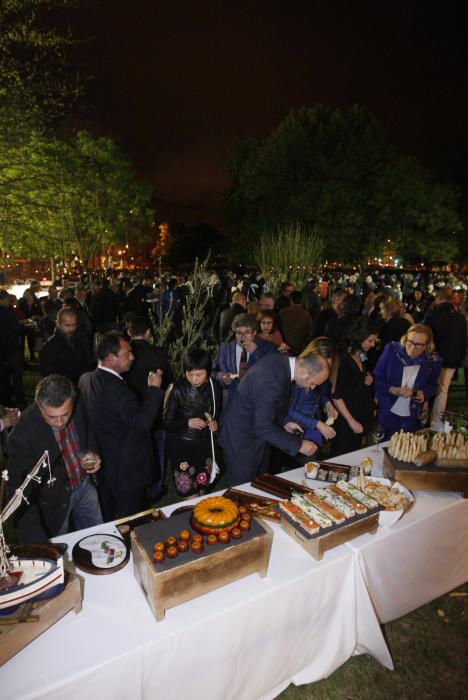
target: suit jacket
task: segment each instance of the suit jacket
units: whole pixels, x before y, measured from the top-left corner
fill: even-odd
[[[88,348],[87,342],[80,332],[75,333],[71,344],[64,335],[57,328],[54,335],[44,344],[39,353],[39,360],[41,375],[44,377],[54,373],[65,376],[75,383],[77,383],[81,375],[90,370],[90,354]]]
[[[164,393],[159,387],[149,387],[141,407],[134,392],[124,380],[105,370],[98,367],[94,372],[88,372],[81,377],[79,387],[86,399],[93,433],[100,449],[106,486],[110,491],[116,506],[116,516],[125,515],[126,503],[134,503],[144,493],[144,489],[158,476],[152,458],[149,433],[162,404]]]
[[[137,395],[139,401],[143,404],[148,388],[147,380],[149,371],[154,371],[157,369],[163,369],[163,379],[162,388],[165,389],[172,383],[172,374],[169,365],[167,352],[163,348],[154,346],[143,339],[131,340],[131,347],[134,357],[134,361],[129,372],[124,377],[128,384],[133,388]]]
[[[301,439],[285,431],[281,426],[287,414],[292,388],[289,358],[278,353],[273,353],[257,361],[241,380],[235,394],[231,397],[222,422],[218,440],[224,450],[232,485],[254,478],[263,460],[266,444],[272,445],[290,455],[296,455],[301,445]]]
[[[223,385],[223,375],[227,373],[236,374],[238,371],[236,361],[236,348],[237,342],[234,340],[219,346],[214,363],[214,370],[211,376]],[[256,336],[254,341],[258,348],[248,357],[247,369],[249,370],[260,358],[272,353],[277,353],[277,348],[274,344],[264,340]],[[240,380],[235,378],[226,388],[230,394],[235,392]]]
[[[47,485],[48,474],[44,470],[41,475],[42,479],[40,484],[33,483],[29,485],[25,493],[31,505],[22,504],[15,514],[18,536],[21,543],[38,542],[45,542],[51,537],[57,535],[64,521],[69,504],[71,492],[70,484],[63,458],[52,429],[43,419],[37,404],[33,403],[22,413],[15,427],[10,434],[8,443],[9,457],[8,469],[9,477],[7,486],[10,497],[45,451],[48,449],[52,475],[56,480],[51,486]],[[78,436],[80,449],[99,452],[92,436],[88,434],[88,420],[84,403],[79,398],[75,405],[73,416],[74,426]]]

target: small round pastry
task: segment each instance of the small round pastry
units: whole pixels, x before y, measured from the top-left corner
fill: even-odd
[[[239,527],[236,527],[232,529],[231,533],[230,533],[232,538],[237,539],[238,539],[242,537],[242,532]]]
[[[166,546],[169,547],[173,546],[177,546],[177,538],[174,536],[168,536],[166,542]]]
[[[165,550],[165,546],[166,546],[164,542],[158,541],[153,544],[153,552],[160,551],[164,552]]]
[[[198,554],[202,553],[204,551],[204,547],[202,542],[198,540],[193,539],[192,542],[191,548],[193,553]]]
[[[251,526],[251,524],[250,520],[245,520],[243,518],[239,524],[239,528],[242,532],[246,532],[250,530]]]
[[[247,513],[247,507],[245,506],[239,506],[239,512],[240,514],[244,514]]]
[[[166,553],[167,557],[172,559],[177,557],[179,552],[178,553],[178,548],[175,546],[169,546],[166,551]]]
[[[230,541],[230,536],[229,532],[225,531],[224,531],[220,533],[218,537],[220,544],[228,544]]]
[[[217,536],[214,534],[209,534],[206,539],[207,544],[211,546],[213,546],[217,544],[218,540]]]
[[[250,513],[247,512],[242,514],[242,520],[249,521],[251,521],[252,517]]]
[[[179,541],[190,541],[191,537],[191,533],[187,529],[183,529],[185,530],[180,531],[179,536]]]
[[[193,535],[192,542],[198,542],[203,544],[203,535],[197,533]]]
[[[159,564],[164,562],[165,558],[165,556],[164,551],[160,550],[157,550],[153,552],[153,560],[154,562]]]
[[[179,552],[184,553],[188,551],[189,547],[189,542],[188,542],[185,540],[179,540],[177,547],[178,547]]]

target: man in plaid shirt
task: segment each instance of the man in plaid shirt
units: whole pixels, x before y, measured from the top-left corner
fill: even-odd
[[[35,400],[21,415],[9,438],[8,489],[12,494],[45,451],[48,450],[54,483],[48,485],[44,477],[40,484],[32,482],[24,492],[30,504],[25,503],[18,509],[16,520],[17,531],[20,542],[40,542],[52,537],[67,533],[71,528],[80,529],[103,523],[96,487],[88,475],[100,470],[100,461],[92,437],[88,432],[88,419],[84,403],[76,395],[76,389],[70,380],[60,375],[52,374],[40,381],[36,389]]]

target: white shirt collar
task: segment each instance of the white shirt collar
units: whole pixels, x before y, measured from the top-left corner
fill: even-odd
[[[114,370],[110,368],[104,366],[100,364],[98,366],[99,370],[100,369],[107,372],[112,374],[119,378],[119,379],[123,381],[123,379],[121,375]]]
[[[294,376],[296,360],[298,358],[294,357],[289,357],[289,362],[291,374],[291,381],[294,381]]]

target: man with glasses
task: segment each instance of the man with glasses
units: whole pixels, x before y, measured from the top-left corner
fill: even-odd
[[[219,381],[225,389],[223,399],[225,404],[230,396],[235,392],[240,381],[250,367],[262,357],[277,350],[275,345],[257,337],[258,324],[254,315],[250,314],[240,314],[235,317],[232,325],[232,329],[235,339],[219,346],[214,365],[213,377]]]
[[[97,345],[98,366],[95,371],[84,374],[80,379],[79,388],[87,401],[91,427],[100,448],[103,464],[103,482],[100,486],[101,503],[105,519],[114,519],[138,512],[146,506],[146,489],[158,478],[157,469],[153,459],[149,434],[162,404],[164,393],[161,388],[163,370],[156,368],[147,375],[148,390],[140,406],[133,390],[126,384],[121,375],[128,372],[133,362],[133,356],[130,344],[120,334],[110,332],[103,335]]]

